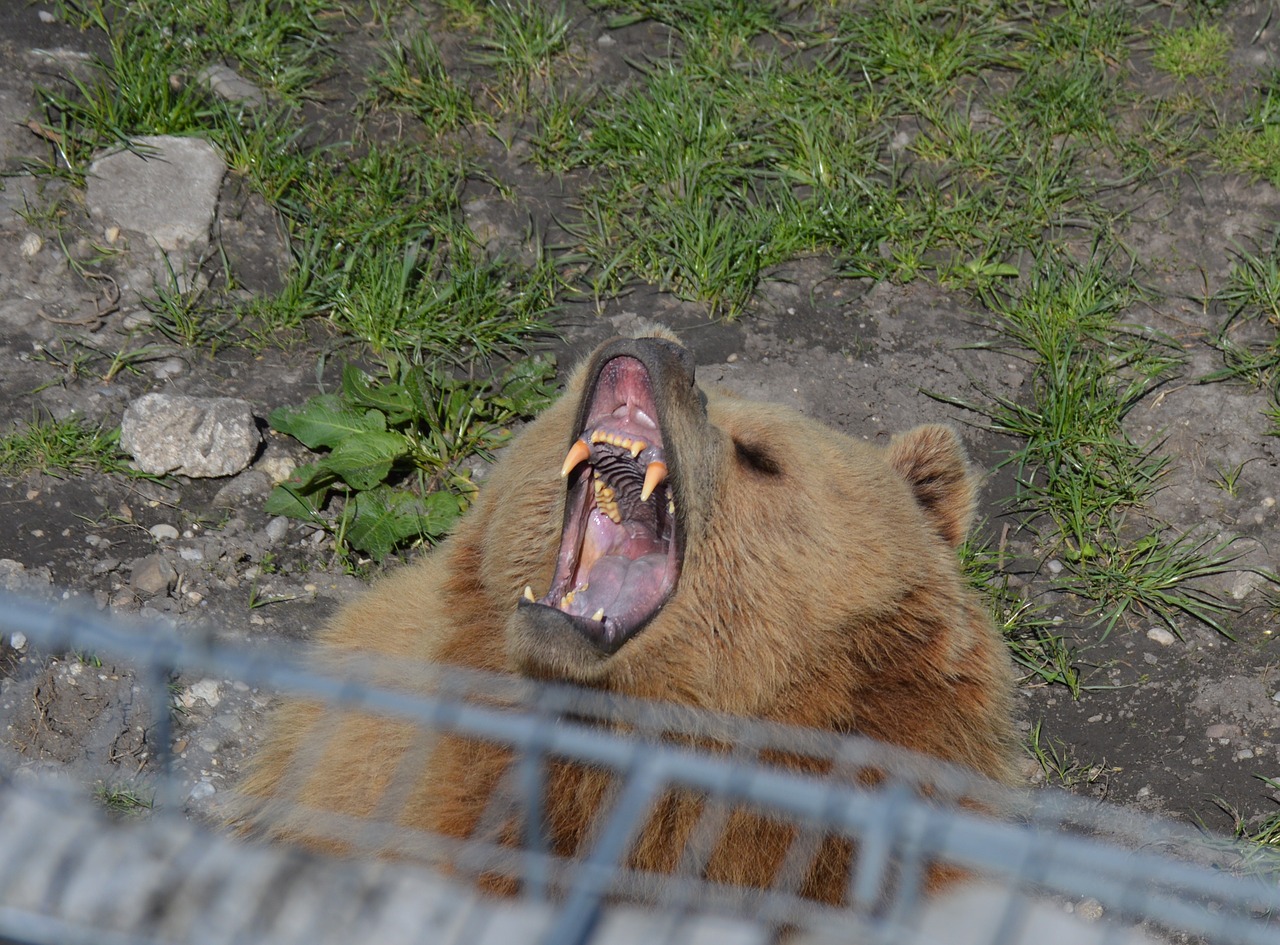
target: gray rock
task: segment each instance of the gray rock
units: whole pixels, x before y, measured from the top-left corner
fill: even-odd
[[[261,106],[267,103],[266,95],[260,88],[243,78],[231,68],[223,64],[215,64],[207,67],[198,74],[197,81],[225,100],[252,106]]]
[[[207,243],[221,183],[227,169],[224,160],[210,144],[202,139],[167,136],[147,136],[132,141],[135,151],[121,151],[98,157],[91,165],[87,182],[86,202],[90,216],[105,226],[113,224],[142,234],[168,252],[183,247],[202,247]]]
[[[176,584],[178,575],[176,571],[163,555],[154,554],[133,561],[130,587],[141,597],[148,598],[168,594]]]
[[[268,539],[273,543],[279,542],[286,536],[289,525],[289,520],[284,516],[276,516],[267,525],[264,530]]]
[[[235,474],[249,465],[258,449],[261,438],[248,403],[234,398],[205,398],[153,393],[137,399],[126,409],[121,426],[121,447],[132,455],[138,468],[152,474],[178,473],[194,478],[218,477]]]
[[[264,472],[255,469],[241,472],[221,487],[212,500],[212,506],[219,508],[241,508],[251,504],[256,505],[272,491],[272,479]]]
[[[12,559],[4,558],[0,560],[0,588],[12,592],[29,592],[46,587],[52,583],[52,576],[48,568],[42,567],[27,568],[24,564]]]

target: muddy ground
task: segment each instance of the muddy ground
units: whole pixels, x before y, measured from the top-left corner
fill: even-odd
[[[1159,622],[1138,617],[1103,638],[1077,602],[1056,592],[1037,536],[1006,513],[1013,480],[1007,470],[989,477],[981,500],[986,532],[1013,553],[1013,582],[1047,607],[1074,652],[1086,689],[1077,700],[1063,687],[1024,682],[1017,711],[1026,732],[1039,723],[1042,744],[1055,744],[1071,790],[1231,831],[1230,808],[1253,822],[1280,810],[1262,778],[1280,776],[1280,622],[1274,597],[1246,570],[1212,580],[1211,587],[1241,609],[1229,619],[1233,641],[1191,620],[1180,621],[1181,640],[1147,635]],[[261,455],[247,471],[226,480],[29,476],[0,480],[0,584],[49,597],[78,597],[112,613],[214,623],[236,639],[304,638],[373,572],[352,576],[336,565],[329,536],[295,522],[274,522],[262,510],[274,463],[304,460],[301,446],[268,432]],[[709,322],[702,307],[641,287],[602,306],[565,301],[555,319],[561,336],[546,343],[565,367],[604,338],[653,323],[673,327],[698,357],[700,380],[747,396],[786,402],[851,434],[877,443],[920,421],[959,424],[977,465],[994,470],[1014,444],[983,430],[979,418],[929,395],[973,400],[980,389],[1014,399],[1028,396],[1028,367],[1013,356],[972,347],[994,337],[970,299],[922,281],[903,286],[834,277],[831,260],[813,258],[774,272],[745,316],[734,322]],[[1266,394],[1241,385],[1196,383],[1221,363],[1204,339],[1223,314],[1204,299],[1226,280],[1235,242],[1268,235],[1280,218],[1280,194],[1270,185],[1194,167],[1186,176],[1125,198],[1144,208],[1123,234],[1157,293],[1136,318],[1179,339],[1189,357],[1182,376],[1143,401],[1130,415],[1135,439],[1162,434],[1174,462],[1153,511],[1176,529],[1240,538],[1241,566],[1276,569],[1280,440],[1266,434]],[[98,362],[73,363],[76,352],[119,349],[124,321],[147,289],[137,281],[95,326],[62,324],[49,315],[93,309],[99,288],[79,278],[48,239],[34,255],[21,211],[47,198],[34,179],[7,177],[0,195],[0,431],[40,413],[117,424],[129,402],[150,391],[244,397],[261,421],[277,406],[298,404],[335,378],[329,335],[316,325],[311,340],[283,350],[175,350],[104,382]],[[68,767],[92,783],[127,784],[147,773],[128,664],[48,658],[0,641],[0,732],[8,759],[22,771]],[[180,679],[177,759],[193,813],[205,813],[234,781],[269,697],[230,680]],[[95,40],[16,0],[0,0],[0,158],[8,171],[47,155],[47,143],[24,127],[36,109],[32,80],[98,51]],[[476,141],[493,170],[514,188],[514,202],[477,182],[466,197],[471,226],[495,239],[518,241],[528,219],[547,232],[565,205],[564,190],[491,141]],[[216,228],[243,286],[268,293],[287,258],[270,213],[227,179]],[[613,32],[582,66],[605,82],[625,78],[628,60],[660,36],[643,25]],[[1262,5],[1240,4],[1235,68],[1280,63],[1280,24],[1254,38]],[[370,37],[353,28],[340,64],[368,61]],[[1214,485],[1218,470],[1244,463],[1235,496]],[[66,220],[70,240],[98,237],[92,220]],[[603,22],[580,10],[589,35],[606,35]],[[334,79],[333,114],[342,110],[341,72]],[[156,555],[173,571],[155,586]],[[1047,780],[1029,755],[1028,778]]]

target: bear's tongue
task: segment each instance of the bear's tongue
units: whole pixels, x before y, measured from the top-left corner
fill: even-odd
[[[637,618],[660,591],[667,563],[667,555],[662,543],[651,529],[634,522],[616,523],[598,507],[588,512],[588,520],[571,591],[560,600],[560,609],[575,616],[602,619],[604,615],[623,621]]]

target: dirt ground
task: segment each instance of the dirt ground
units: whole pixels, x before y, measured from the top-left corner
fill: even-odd
[[[989,477],[982,497],[983,528],[1014,555],[1013,582],[1047,606],[1077,658],[1085,689],[1077,700],[1064,688],[1024,683],[1017,704],[1022,726],[1056,748],[1070,790],[1231,830],[1230,808],[1252,821],[1280,811],[1264,778],[1280,777],[1280,617],[1260,581],[1246,570],[1214,580],[1213,588],[1241,608],[1229,621],[1234,641],[1187,619],[1172,642],[1147,635],[1156,622],[1137,618],[1104,638],[1076,601],[1056,591],[1036,537],[1006,512],[1013,481],[1007,470]],[[563,367],[607,337],[657,323],[674,328],[698,359],[700,381],[752,397],[786,402],[846,432],[877,442],[918,422],[958,424],[977,465],[994,470],[1014,444],[982,429],[979,418],[929,395],[972,400],[981,389],[1016,399],[1028,394],[1028,366],[1009,355],[972,347],[994,336],[971,300],[920,280],[905,286],[834,277],[830,259],[810,259],[774,271],[744,318],[709,322],[702,307],[641,287],[602,306],[565,302],[555,320],[562,337],[548,343]],[[262,454],[251,469],[229,480],[28,477],[0,480],[0,584],[49,597],[83,597],[114,613],[213,622],[235,639],[304,638],[363,582],[335,567],[327,537],[295,522],[275,523],[261,509],[271,481],[261,471],[269,459],[303,459],[302,447],[269,432]],[[1125,198],[1145,208],[1123,234],[1156,291],[1139,318],[1182,342],[1189,358],[1182,377],[1147,397],[1130,415],[1135,439],[1160,433],[1173,464],[1153,511],[1176,529],[1241,539],[1242,565],[1275,570],[1280,482],[1280,439],[1266,435],[1265,393],[1237,385],[1196,383],[1221,363],[1204,338],[1223,315],[1204,298],[1225,281],[1236,241],[1268,235],[1280,218],[1280,194],[1270,185],[1194,167],[1186,176]],[[94,331],[49,320],[54,303],[92,305],[94,292],[52,247],[30,257],[22,246],[31,229],[17,212],[43,199],[35,180],[16,175],[0,190],[0,431],[39,412],[117,424],[129,402],[152,390],[245,398],[263,419],[276,407],[300,403],[336,377],[325,331],[290,351],[182,351],[106,381],[67,365],[74,346],[118,347],[125,304]],[[47,658],[0,641],[0,731],[10,761],[24,769],[69,768],[92,782],[126,783],[145,768],[129,666]],[[178,765],[192,789],[187,804],[199,815],[234,781],[269,696],[224,680],[182,679],[179,684]],[[96,49],[93,37],[42,18],[21,0],[0,0],[0,155],[11,172],[23,158],[44,157],[46,143],[23,127],[34,112],[33,80]],[[466,195],[470,225],[496,239],[517,241],[529,219],[552,236],[566,191],[491,141],[477,141],[491,167],[518,195],[511,201],[479,182]],[[285,258],[269,211],[226,184],[218,223],[227,255],[250,290],[269,291]],[[582,67],[603,81],[622,78],[654,32],[644,25],[620,30]],[[1258,55],[1280,63],[1280,24],[1249,41],[1258,21],[1243,3],[1235,66],[1254,70]],[[1213,485],[1218,468],[1245,464],[1235,496]],[[142,579],[159,555],[174,576],[156,593]],[[367,57],[366,38],[353,32],[346,60],[354,67]],[[89,221],[72,219],[67,232],[92,235]],[[1028,778],[1044,784],[1046,777],[1028,755]],[[603,23],[584,13],[589,29],[604,35]]]

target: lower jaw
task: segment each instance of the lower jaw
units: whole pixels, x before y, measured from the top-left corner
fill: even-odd
[[[507,655],[515,671],[532,678],[588,684],[599,683],[607,674],[609,664],[616,652],[604,649],[587,638],[576,624],[574,618],[552,607],[521,601],[509,619],[505,631]]]

